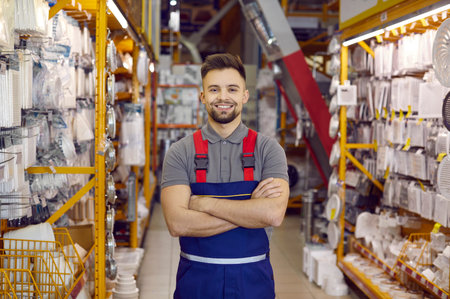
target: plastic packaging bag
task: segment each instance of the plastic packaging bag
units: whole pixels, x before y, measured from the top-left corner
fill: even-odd
[[[121,125],[120,140],[120,145],[119,149],[120,153],[120,160],[122,165],[128,165],[143,166],[145,163],[145,149],[143,107],[139,104],[126,104],[124,108],[125,110],[125,115]]]

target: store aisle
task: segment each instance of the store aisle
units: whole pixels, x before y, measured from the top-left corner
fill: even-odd
[[[140,269],[138,277],[138,284],[141,299],[168,299],[172,298],[175,286],[175,281],[177,266],[179,258],[179,248],[178,239],[172,238],[169,234],[164,221],[160,204],[156,203],[154,208],[149,229],[144,245],[145,253]],[[350,296],[338,297],[328,296],[318,287],[308,281],[301,269],[301,265],[302,243],[299,230],[300,224],[300,219],[298,215],[287,215],[282,225],[274,230],[271,242],[271,259],[274,271],[277,299],[300,299],[351,298]]]

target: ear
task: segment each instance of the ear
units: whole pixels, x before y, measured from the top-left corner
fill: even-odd
[[[247,89],[244,91],[244,95],[243,104],[247,103],[249,99],[249,92]]]
[[[202,103],[205,104],[205,96],[203,91],[201,91],[200,94],[199,98]]]

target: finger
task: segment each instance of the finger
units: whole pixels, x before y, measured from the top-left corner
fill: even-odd
[[[279,183],[273,181],[273,178],[270,178],[262,182],[261,183],[258,187],[258,192],[263,192],[263,191],[274,187],[275,186],[279,186]]]
[[[268,184],[270,184],[273,180],[273,178],[268,178],[264,180],[259,183],[255,190],[258,192],[262,189]]]
[[[281,189],[271,189],[273,190],[269,190],[263,193],[262,196],[264,198],[270,198],[277,197],[281,195]]]
[[[278,183],[271,183],[269,184],[264,186],[264,188],[262,188],[259,192],[259,193],[263,193],[270,190],[279,189],[281,192],[281,185]]]

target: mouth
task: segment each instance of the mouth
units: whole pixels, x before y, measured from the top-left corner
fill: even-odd
[[[234,104],[226,103],[221,103],[219,104],[214,104],[214,106],[217,110],[222,111],[228,111],[234,108]]]

